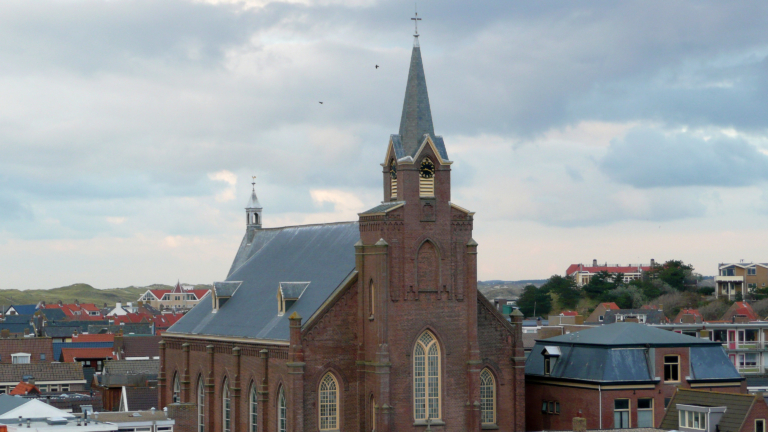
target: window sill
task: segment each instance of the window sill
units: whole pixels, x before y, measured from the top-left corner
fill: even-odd
[[[431,426],[444,426],[446,422],[439,420],[431,420],[430,425]],[[417,420],[412,424],[415,426],[427,426],[427,422],[424,420]]]
[[[499,429],[498,425],[494,424],[483,424],[481,428],[483,430],[497,430]]]

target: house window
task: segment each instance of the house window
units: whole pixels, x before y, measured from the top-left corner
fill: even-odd
[[[31,355],[27,353],[14,353],[16,354],[11,354],[13,364],[29,364]]]
[[[480,393],[481,415],[481,420],[482,424],[496,424],[496,409],[495,405],[496,395],[496,389],[495,380],[490,370],[486,368],[481,371],[480,378]]]
[[[61,390],[62,392],[66,392],[70,390],[69,385],[67,384],[62,384],[61,386]]]
[[[440,351],[437,340],[430,331],[425,331],[417,340],[414,350],[414,412],[415,420],[424,420],[428,418],[434,420],[441,418],[440,403],[440,387],[441,383],[440,368]]]
[[[204,413],[205,399],[205,390],[202,377],[198,379],[197,396],[197,406],[198,428],[198,432],[204,432],[205,426],[205,417]]]
[[[249,418],[250,432],[257,432],[258,429],[257,424],[258,416],[257,411],[258,405],[257,393],[255,384],[252,384],[249,396]]]
[[[756,419],[755,422],[755,432],[765,432],[765,419]]]
[[[222,392],[222,423],[224,432],[231,432],[231,404],[230,393],[227,380],[225,380],[223,385]]]
[[[654,428],[653,403],[653,398],[639,398],[637,402],[637,428]]]
[[[338,410],[338,383],[332,373],[327,372],[321,381],[319,392],[319,418],[320,430],[334,430],[339,429],[337,416]]]
[[[680,382],[679,373],[679,364],[680,360],[678,355],[664,355],[664,382]]]
[[[46,354],[42,353],[40,355],[40,360],[42,361],[46,360]]]
[[[619,429],[630,428],[630,403],[629,399],[614,399],[614,428]]]
[[[174,403],[179,403],[180,401],[180,385],[178,376],[177,374],[174,378],[173,386],[172,401]]]
[[[50,385],[50,392],[58,392],[59,390],[59,386],[57,385]]]
[[[755,283],[748,283],[747,286],[749,291],[751,291],[757,288],[757,284]]]
[[[680,410],[679,413],[679,426],[692,429],[706,430],[706,413],[702,412],[696,412],[692,411]]]
[[[47,392],[48,390],[48,386],[46,385],[40,385],[38,387],[41,393],[42,392]]]
[[[605,316],[601,315],[599,317],[599,322],[603,322],[604,321],[604,317]]]
[[[559,356],[553,356],[545,355],[544,358],[544,375],[551,375],[551,374],[555,367],[558,357]]]
[[[752,267],[747,269],[747,275],[756,275],[756,267]]]
[[[284,393],[284,388],[281,386],[279,390],[278,401],[278,432],[287,432],[287,412],[286,401]]]

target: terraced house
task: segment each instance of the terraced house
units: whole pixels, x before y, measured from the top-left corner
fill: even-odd
[[[177,429],[204,432],[368,431],[440,431],[524,431],[524,358],[519,311],[508,322],[477,290],[477,243],[472,239],[473,213],[451,202],[451,162],[442,137],[435,135],[419,43],[415,36],[399,133],[390,137],[376,174],[383,179],[383,202],[360,214],[358,221],[264,229],[263,209],[254,191],[246,209],[247,229],[226,281],[216,283],[209,299],[201,302],[165,333],[161,344],[160,407],[167,407],[172,418],[194,418],[193,426],[177,420]]]
[[[768,287],[768,263],[742,263],[721,263],[718,267],[718,274],[715,278],[716,286],[715,296],[720,297],[724,297],[731,301],[736,298],[737,293],[741,294],[742,298],[746,298],[747,294],[758,288],[764,288]]]

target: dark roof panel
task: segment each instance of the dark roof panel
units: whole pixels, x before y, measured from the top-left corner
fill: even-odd
[[[253,242],[259,244],[255,252],[241,248],[235,262],[242,261],[241,253],[250,256],[240,265],[233,264],[234,271],[228,276],[227,281],[243,281],[241,285],[229,301],[213,314],[211,301],[202,301],[169,329],[167,333],[176,333],[227,336],[288,341],[289,335],[288,317],[295,311],[306,320],[314,314],[317,310],[355,269],[354,244],[360,239],[358,224],[354,222],[337,223],[258,230]],[[278,315],[277,294],[281,282],[306,282],[310,283],[299,299],[282,315]]]
[[[730,360],[722,346],[705,346],[701,347],[690,347],[691,376],[692,380],[743,380],[743,379]]]
[[[697,345],[706,346],[720,346],[720,343],[659,329],[651,326],[635,323],[614,323],[546,339],[547,344],[556,343],[613,346],[691,346]]]

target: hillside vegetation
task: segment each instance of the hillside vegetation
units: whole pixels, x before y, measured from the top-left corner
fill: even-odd
[[[136,287],[132,286],[123,288],[103,289],[98,289],[83,283],[79,283],[68,286],[50,289],[34,290],[20,290],[14,289],[0,290],[0,304],[7,306],[15,304],[35,304],[41,301],[51,304],[60,300],[64,303],[73,303],[76,299],[81,303],[94,303],[101,307],[106,303],[110,306],[114,306],[118,302],[124,303],[129,302],[136,302],[140,296],[149,289],[172,289],[173,287],[168,285],[156,284],[145,287]],[[208,289],[210,285],[196,285],[195,288]]]

